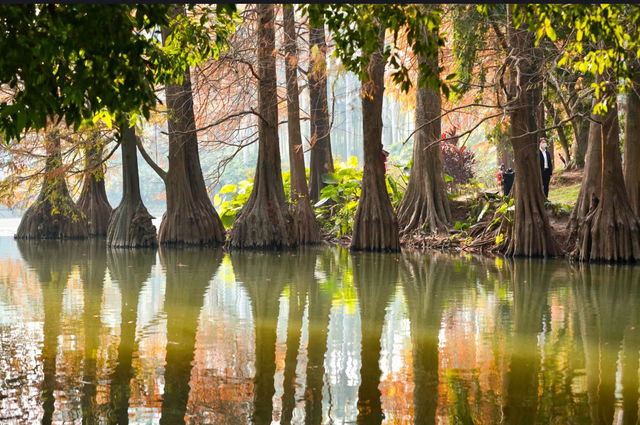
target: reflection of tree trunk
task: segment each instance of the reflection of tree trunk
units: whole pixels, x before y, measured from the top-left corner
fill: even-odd
[[[120,205],[112,211],[107,232],[107,245],[115,247],[148,247],[157,245],[156,229],[152,222],[152,218],[143,203],[140,193],[137,157],[135,127],[128,127],[128,123],[124,120],[120,125],[121,139],[123,179],[123,195]]]
[[[63,242],[46,241],[40,242],[32,241],[28,242],[18,241],[18,249],[27,266],[35,270],[42,289],[42,297],[44,305],[43,342],[41,355],[43,366],[42,401],[44,413],[41,424],[50,425],[55,408],[54,392],[57,386],[56,371],[56,359],[58,348],[58,338],[60,334],[60,325],[63,295],[71,270],[78,261],[82,246],[77,242]]]
[[[310,25],[309,32],[310,57],[309,62],[310,66],[308,77],[310,104],[310,122],[312,147],[310,157],[310,175],[309,182],[311,199],[316,203],[319,199],[320,192],[325,185],[322,180],[322,174],[334,172],[334,168],[331,147],[329,113],[327,95],[327,81],[326,58],[327,45],[325,38],[324,22],[317,26]]]
[[[97,405],[96,394],[96,368],[97,354],[99,347],[99,337],[102,324],[101,307],[104,280],[106,268],[106,247],[103,240],[93,240],[89,242],[87,256],[81,270],[81,278],[83,286],[84,304],[83,316],[85,345],[84,350],[83,375],[82,379],[83,383],[81,401],[83,424],[93,424],[99,422],[93,407]]]
[[[110,423],[128,424],[128,411],[130,392],[130,382],[133,376],[132,363],[133,353],[137,351],[138,345],[136,338],[136,331],[139,293],[145,281],[149,278],[152,266],[155,262],[155,250],[133,250],[110,249],[107,253],[108,268],[113,280],[117,282],[121,295],[121,311],[120,340],[116,365],[110,377],[111,387],[111,393],[109,417]]]
[[[321,290],[318,282],[314,282],[309,289],[309,324],[308,328],[309,332],[308,336],[310,343],[310,347],[308,351],[308,360],[306,372],[306,395],[305,397],[306,423],[318,424],[322,422],[322,393],[324,381],[324,362],[327,345],[327,341],[330,311],[331,309],[331,295]]]
[[[422,256],[407,252],[403,257],[401,272],[402,281],[409,312],[411,331],[414,383],[413,399],[414,405],[414,424],[419,425],[435,424],[438,399],[439,366],[438,345],[438,337],[443,306],[443,298],[444,286],[449,280],[450,265],[439,265],[438,254],[431,257],[426,268]]]
[[[96,136],[89,141],[85,149],[85,168],[87,169],[84,178],[82,191],[77,203],[80,210],[86,215],[88,223],[88,232],[89,236],[98,236],[102,237],[106,236],[108,224],[112,209],[107,198],[105,184],[105,167],[103,163],[103,141]]]
[[[281,171],[278,135],[278,107],[277,102],[275,49],[274,4],[258,4],[256,8],[259,16],[258,29],[258,69],[260,78],[258,85],[259,133],[259,151],[253,188],[249,198],[236,218],[230,239],[231,248],[280,248],[296,245],[293,222],[285,197]]]
[[[316,257],[316,251],[307,251],[296,256],[297,260],[291,269],[294,275],[290,280],[289,289],[289,314],[287,324],[286,352],[283,387],[281,423],[286,424],[291,423],[292,414],[296,404],[295,395],[296,386],[304,385],[304,382],[296,382],[297,356],[299,352],[304,310],[307,303],[307,298],[309,291],[309,285],[314,282],[314,276]],[[311,318],[309,314],[309,323]]]
[[[189,398],[192,363],[194,356],[198,321],[204,300],[204,295],[222,260],[223,254],[221,250],[175,249],[162,247],[160,251],[160,259],[166,274],[165,310],[167,319],[167,344],[165,374],[165,386],[160,424],[183,424]]]
[[[232,252],[231,256],[234,273],[237,279],[245,289],[251,301],[255,330],[255,362],[253,423],[257,425],[270,424],[272,419],[272,400],[274,393],[275,358],[275,348],[277,336],[277,320],[279,312],[279,297],[289,278],[291,266],[288,262],[289,256],[277,256],[273,253],[247,252],[236,254]],[[269,276],[270,280],[265,282],[265,276]]]
[[[632,308],[630,300],[636,299],[630,294],[637,294],[638,276],[631,276],[631,270],[623,268],[612,269],[600,266],[583,266],[572,281],[573,290],[575,294],[585,352],[587,383],[587,391],[592,422],[600,424],[611,424],[614,418],[616,377],[618,353]],[[635,412],[637,416],[637,359],[624,356],[623,361],[623,395],[627,400],[635,398]],[[624,373],[629,364],[627,362],[635,363],[634,378]],[[630,389],[626,384],[628,379],[636,381],[635,394],[625,392]]]
[[[364,142],[364,166],[361,197],[359,201],[353,224],[353,233],[350,248],[354,250],[385,251],[399,251],[398,221],[390,201],[386,187],[384,167],[382,156],[382,113],[384,86],[384,72],[385,64],[382,57],[384,40],[384,28],[381,26],[378,40],[380,47],[371,57],[369,68],[370,80],[362,86],[362,117]]]
[[[403,232],[409,232],[420,229],[426,226],[432,232],[446,232],[451,215],[447,193],[445,185],[440,142],[436,142],[441,137],[441,99],[440,90],[418,86],[416,94],[416,128],[425,126],[415,134],[413,151],[411,173],[406,192],[400,204],[398,211],[398,220]],[[418,59],[421,64],[429,63],[435,74],[438,74],[438,54],[433,57],[427,58],[424,54]],[[428,31],[423,28],[424,39],[429,37]],[[433,33],[437,35],[437,28]]]
[[[288,122],[290,174],[292,212],[298,243],[302,244],[311,243],[316,243],[320,241],[320,231],[311,207],[306,177],[299,113],[299,94],[297,69],[298,65],[298,53],[296,41],[295,16],[293,5],[284,5],[283,10],[283,15],[285,30],[285,56]]]
[[[362,424],[380,424],[383,418],[381,395],[379,388],[381,373],[379,363],[380,359],[381,339],[386,309],[395,288],[398,274],[398,265],[397,258],[378,254],[360,254],[351,256],[354,285],[357,291],[360,309],[361,323],[362,328],[360,386],[358,390],[358,412],[357,423]]]
[[[509,43],[519,60],[512,65],[509,102],[510,102],[511,138],[515,160],[515,180],[512,192],[515,208],[513,225],[509,229],[504,247],[509,256],[553,256],[559,253],[559,248],[552,236],[551,229],[544,205],[545,198],[542,188],[542,179],[539,164],[537,144],[538,138],[536,122],[538,100],[541,100],[541,88],[540,73],[535,62],[534,34],[528,32],[526,28],[515,29],[512,22],[509,22]],[[511,21],[511,5],[507,8],[509,20]]]
[[[222,222],[209,197],[202,173],[198,149],[198,143],[193,105],[193,98],[189,67],[186,67],[181,84],[167,84],[165,88],[168,112],[169,166],[165,181],[167,200],[167,209],[163,216],[158,235],[158,241],[162,244],[217,245],[224,243],[226,234]],[[170,12],[174,17],[185,12],[184,5],[174,5]],[[170,35],[170,31],[164,27],[162,32],[163,44]]]
[[[63,169],[59,130],[55,129],[46,134],[45,146],[47,155],[43,181],[40,193],[36,201],[27,210],[23,215],[15,236],[18,239],[71,239],[86,238],[88,235],[86,219],[82,216],[82,212],[74,202],[69,193]]]
[[[513,335],[510,344],[510,362],[508,371],[505,378],[505,387],[506,400],[503,406],[503,424],[520,424],[535,423],[538,400],[538,393],[537,376],[540,365],[537,343],[537,335],[541,329],[543,309],[546,303],[547,291],[551,275],[545,264],[534,263],[529,260],[513,262],[513,305]]]

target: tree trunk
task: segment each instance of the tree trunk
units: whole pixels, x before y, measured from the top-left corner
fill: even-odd
[[[276,84],[274,4],[257,4],[259,20],[258,26],[259,64],[258,104],[259,108],[259,143],[258,160],[253,189],[249,198],[236,219],[230,238],[231,248],[279,248],[295,246],[296,242],[292,218],[285,197],[282,179],[278,135],[278,118]]]
[[[571,121],[574,129],[575,140],[574,140],[572,152],[572,160],[570,163],[570,168],[581,168],[585,166],[585,159],[587,155],[589,143],[590,121],[585,117],[578,117]],[[576,107],[570,112],[573,114],[580,112],[587,114],[591,113],[589,102],[584,102],[584,104],[578,104],[580,111],[576,111]]]
[[[628,95],[627,100],[626,123],[625,134],[624,157],[624,175],[625,183],[631,206],[637,217],[640,216],[640,116],[640,96],[637,91],[640,90],[640,78],[636,77],[633,83],[633,88]]]
[[[327,81],[326,58],[327,47],[325,37],[324,23],[318,26],[309,25],[309,39],[310,49],[308,81],[309,86],[310,106],[311,151],[310,158],[310,195],[313,202],[318,202],[321,190],[325,185],[322,180],[322,174],[334,172],[330,135],[330,126],[327,93]]]
[[[86,215],[88,223],[88,236],[94,236],[105,237],[107,233],[107,229],[112,210],[107,197],[104,177],[105,167],[102,161],[104,147],[102,143],[94,138],[85,149],[85,163],[86,173],[84,178],[82,191],[77,203],[79,209]]]
[[[429,88],[418,86],[416,96],[415,124],[417,128],[423,127],[415,134],[411,171],[407,189],[398,209],[398,221],[402,232],[407,233],[421,229],[426,226],[433,233],[447,233],[447,223],[451,220],[451,215],[444,177],[441,147],[438,141],[441,135],[441,121],[439,117],[441,112],[441,97],[439,89]],[[429,62],[430,67],[437,73],[438,67],[438,58],[437,53],[434,58],[428,58],[422,54],[419,58],[420,64]],[[423,28],[423,35],[425,39],[429,36],[427,30]]]
[[[537,110],[535,101],[540,97],[534,92],[542,90],[534,84],[540,84],[536,77],[540,75],[534,63],[534,35],[529,33],[526,28],[515,29],[509,16],[509,38],[512,49],[520,60],[511,74],[509,110],[511,125],[511,138],[515,160],[515,181],[512,191],[515,207],[514,222],[507,232],[504,248],[506,254],[512,256],[542,257],[554,256],[559,253],[559,249],[553,237],[544,205],[545,199],[542,187],[542,181],[537,144],[536,118]],[[516,74],[520,74],[520,78],[516,78]],[[510,14],[511,8],[507,8]]]
[[[314,213],[311,207],[306,177],[300,123],[299,108],[298,77],[297,73],[298,59],[298,53],[296,41],[295,20],[295,13],[292,5],[283,5],[283,15],[285,30],[285,60],[287,99],[289,145],[291,210],[298,243],[303,244],[319,243],[321,239],[319,227],[315,219]]]
[[[36,201],[27,210],[22,217],[15,238],[20,239],[76,239],[88,237],[87,222],[81,211],[72,199],[69,193],[62,166],[61,145],[58,129],[54,129],[46,135],[45,146],[47,155],[43,181],[40,193]]]
[[[610,105],[601,125],[595,124],[597,137],[590,138],[590,143],[601,144],[601,161],[597,163],[599,170],[595,168],[601,183],[599,192],[595,192],[589,200],[584,193],[590,189],[582,187],[579,199],[582,203],[581,207],[584,211],[585,202],[589,202],[588,212],[584,218],[577,217],[577,238],[573,255],[582,261],[634,261],[640,259],[640,223],[630,204],[623,177],[619,144],[619,131],[617,105]],[[615,89],[612,84],[608,84],[607,96],[615,96]],[[588,164],[589,168],[596,165]]]
[[[166,272],[166,292],[164,309],[167,317],[167,342],[165,372],[165,387],[162,403],[160,424],[173,424],[184,423],[189,397],[192,366],[195,355],[197,330],[199,318],[204,302],[205,293],[223,258],[223,253],[221,249],[211,251],[191,248],[179,249],[162,247],[159,252],[161,262]],[[198,423],[198,418],[191,418],[194,423]]]
[[[599,197],[601,189],[601,178],[602,146],[600,141],[601,125],[596,122],[603,118],[592,114],[588,132],[588,148],[586,152],[586,161],[579,193],[576,203],[571,213],[568,225],[570,230],[570,235],[569,240],[573,243],[577,235],[578,229],[588,214],[591,204]],[[592,106],[596,106],[597,100],[593,99]]]
[[[369,66],[369,74],[370,80],[362,85],[362,114],[364,157],[364,167],[361,197],[359,201],[353,225],[353,232],[350,250],[389,251],[400,251],[397,218],[390,201],[386,187],[384,167],[382,156],[382,113],[384,86],[384,71],[385,65],[382,59],[382,53],[385,29],[381,27],[379,38],[380,49],[372,56]]]
[[[184,73],[182,84],[166,84],[166,97],[168,114],[169,166],[165,181],[167,201],[167,209],[163,216],[158,235],[158,242],[162,244],[206,245],[220,245],[224,243],[226,234],[222,222],[209,197],[202,173],[199,155],[189,66]],[[184,5],[172,7],[172,13],[175,17],[184,12]],[[164,27],[162,33],[164,43],[170,35],[170,31]]]
[[[497,154],[498,165],[504,165],[504,169],[507,170],[514,167],[513,151],[508,137],[502,137],[497,140],[496,148]]]
[[[549,113],[553,118],[554,126],[557,126],[556,130],[560,144],[562,148],[565,160],[569,164],[571,157],[569,143],[563,128],[560,124],[560,118],[552,102],[547,99],[545,99],[546,106]]]
[[[121,133],[122,164],[123,174],[123,195],[120,205],[112,212],[107,232],[107,245],[114,247],[126,247],[131,248],[157,246],[156,229],[152,222],[152,217],[148,212],[142,201],[140,193],[137,157],[135,127],[128,127],[128,123],[124,122],[120,125]]]

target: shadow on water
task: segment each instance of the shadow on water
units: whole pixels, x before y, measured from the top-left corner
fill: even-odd
[[[121,294],[121,321],[120,340],[116,365],[110,378],[109,423],[127,424],[129,419],[128,414],[130,391],[130,382],[133,376],[132,362],[133,354],[137,351],[138,345],[136,334],[139,295],[143,285],[149,278],[156,259],[156,249],[127,249],[109,248],[107,252],[107,264],[112,280],[117,283]]]
[[[190,390],[189,384],[195,351],[196,336],[199,316],[203,306],[205,293],[218,269],[224,255],[222,249],[182,248],[160,247],[160,260],[166,274],[165,310],[167,319],[167,344],[165,374],[165,384],[160,424],[179,424],[184,422]]]
[[[42,298],[44,302],[43,342],[41,355],[44,375],[42,386],[42,401],[44,413],[41,424],[51,424],[55,407],[54,391],[57,387],[56,372],[56,358],[58,347],[58,338],[61,332],[60,325],[63,296],[69,277],[74,266],[79,265],[86,247],[86,242],[78,241],[26,241],[16,240],[19,251],[27,266],[35,271],[42,289]],[[50,254],[56,251],[56,255]]]

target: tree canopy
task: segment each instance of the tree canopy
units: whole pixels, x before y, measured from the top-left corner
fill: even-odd
[[[48,120],[65,121],[66,125],[74,128],[103,119],[108,125],[116,114],[141,114],[147,118],[158,100],[154,90],[154,84],[180,79],[187,65],[209,55],[216,55],[233,29],[236,17],[234,5],[216,5],[204,8],[197,22],[182,16],[172,20],[168,14],[169,4],[120,4],[107,6],[94,4],[33,5],[0,5],[0,49],[3,53],[0,63],[0,124],[5,140],[19,139],[25,131],[44,129]],[[159,28],[168,25],[180,30],[163,49],[158,39]]]

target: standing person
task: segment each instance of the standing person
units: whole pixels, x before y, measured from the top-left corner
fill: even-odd
[[[383,163],[385,172],[386,175],[387,169],[387,161],[389,154],[389,152],[383,149],[382,152]]]
[[[540,160],[540,164],[542,176],[543,188],[545,197],[548,198],[549,188],[549,184],[551,177],[553,169],[553,165],[550,153],[547,150],[547,141],[543,136],[540,140],[539,156]]]

